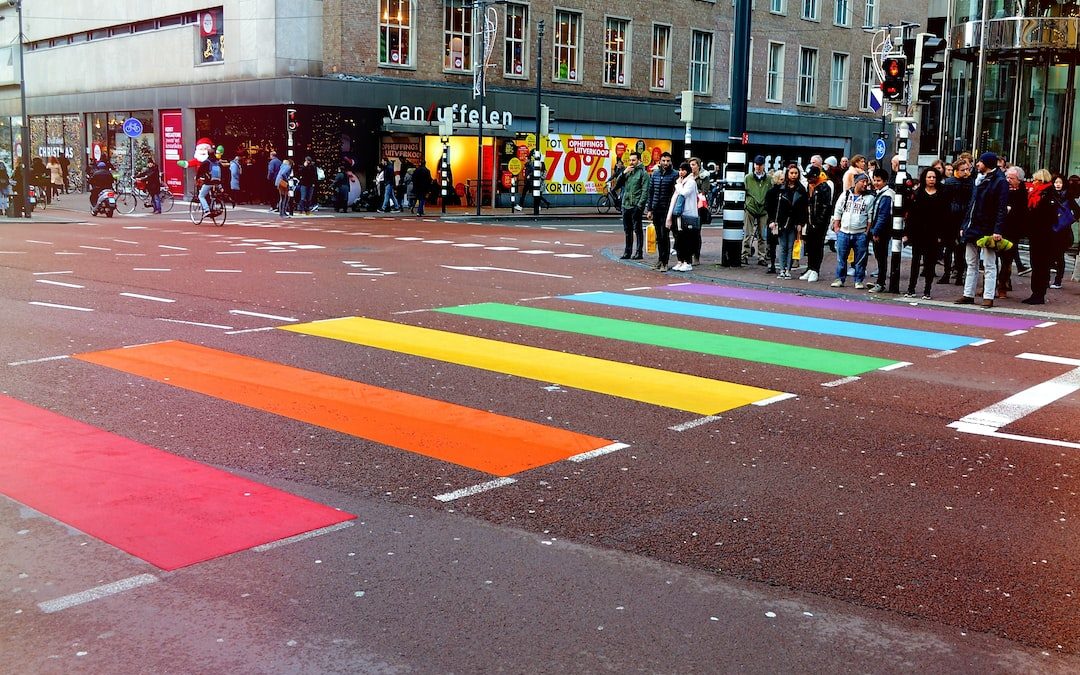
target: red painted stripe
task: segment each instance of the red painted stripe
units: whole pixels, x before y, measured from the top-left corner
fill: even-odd
[[[0,493],[165,570],[172,570],[352,519],[352,515],[125,438],[5,396],[0,396]]]

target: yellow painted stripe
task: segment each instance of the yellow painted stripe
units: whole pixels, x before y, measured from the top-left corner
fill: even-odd
[[[312,323],[278,327],[285,330],[333,339],[492,371],[706,415],[714,414],[773,397],[782,392],[579,355],[414,326],[357,317],[349,317]]]

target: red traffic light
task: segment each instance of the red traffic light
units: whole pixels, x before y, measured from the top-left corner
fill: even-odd
[[[899,101],[903,99],[904,91],[904,79],[906,75],[906,59],[897,57],[888,57],[882,60],[882,68],[884,75],[884,79],[881,86],[884,99],[888,101]]]

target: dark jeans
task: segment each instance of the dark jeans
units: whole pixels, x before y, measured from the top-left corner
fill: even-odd
[[[1050,266],[1055,270],[1054,281],[1054,285],[1061,285],[1063,279],[1065,268],[1065,253],[1072,245],[1073,241],[1072,228],[1068,227],[1061,231],[1052,233],[1050,242],[1051,250]]]
[[[997,291],[1004,292],[1011,290],[1011,276],[1013,263],[1016,257],[1017,250],[1015,243],[1013,248],[1007,251],[999,252],[998,256],[999,266],[997,281]]]
[[[644,246],[642,220],[643,210],[640,206],[639,207],[624,208],[622,215],[625,238],[624,253],[625,256],[630,256],[632,252],[638,255],[642,253]]]
[[[662,214],[658,211],[652,211],[652,222],[656,232],[656,237],[658,257],[660,264],[667,265],[670,259],[671,243],[672,235],[676,234],[666,227],[666,209]],[[673,216],[673,226],[678,224],[678,219]]]
[[[692,258],[700,252],[701,238],[700,221],[692,219],[680,219],[678,231],[672,231],[675,236],[676,255],[678,262],[688,263],[692,263]]]
[[[890,253],[890,247],[891,237],[882,235],[872,242],[873,251],[877,265],[876,285],[883,287],[887,286],[888,268]],[[913,261],[913,270],[915,264]]]
[[[954,277],[958,281],[963,278],[966,268],[966,245],[962,242],[957,243],[951,237],[946,243],[944,249],[944,265],[942,277],[942,282],[947,281],[950,276]]]
[[[809,269],[820,274],[820,268],[823,258],[823,254],[825,238],[825,230],[812,227],[808,227],[806,233],[803,237],[803,250],[806,257]]]
[[[936,244],[914,243],[912,247],[912,259],[908,287],[908,294],[914,294],[921,268],[924,279],[924,295],[929,295],[932,287],[932,283],[935,277],[937,257],[939,249]]]
[[[1031,271],[1030,279],[1031,289],[1031,297],[1038,300],[1044,300],[1050,279],[1050,271],[1052,255],[1052,239],[1050,235],[1041,235],[1029,237],[1029,252]]]

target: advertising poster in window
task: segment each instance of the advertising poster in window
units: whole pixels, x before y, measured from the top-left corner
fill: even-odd
[[[224,61],[224,44],[222,20],[222,9],[214,9],[200,12],[199,17],[200,39],[199,47],[200,47],[199,63],[216,63]]]
[[[620,137],[552,134],[545,138],[546,191],[551,194],[597,194],[605,191],[604,184],[612,175],[617,159],[622,159],[624,166],[628,161],[630,152],[637,151],[649,171],[658,162],[662,152],[671,152],[671,140],[626,138]]]
[[[177,161],[186,158],[183,142],[182,125],[182,114],[178,109],[169,111],[161,111],[160,116],[162,139],[162,160],[160,164],[163,170],[166,185],[174,195],[180,195],[184,192],[183,187],[184,169],[177,165]]]

